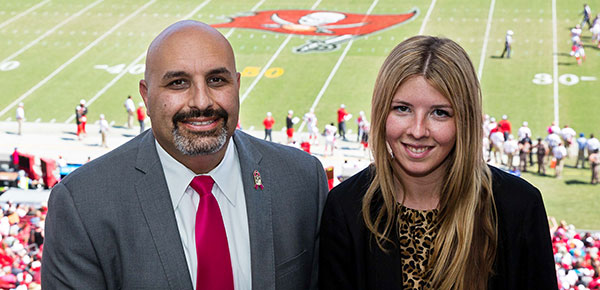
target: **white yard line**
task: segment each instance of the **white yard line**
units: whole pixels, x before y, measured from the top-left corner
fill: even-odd
[[[314,110],[330,84],[330,83],[337,72],[353,43],[354,38],[348,42],[346,47],[332,70],[329,75],[323,86],[316,97],[310,109]],[[379,0],[375,0],[371,5],[366,13],[367,16],[371,14],[372,10],[374,9],[377,4]],[[298,129],[299,134],[303,130],[306,123],[304,119]]]
[[[99,91],[87,102],[87,106],[89,106],[93,103],[109,89],[119,80],[127,73],[128,73],[130,68],[134,66],[144,58],[146,54],[145,50],[144,52],[135,59],[124,69],[118,74],[108,83]],[[198,6],[191,12],[184,16],[181,20],[187,19],[191,17],[209,3],[212,0],[206,0]],[[64,123],[69,123],[73,121],[75,117],[75,114],[72,114]]]
[[[420,29],[418,34],[421,35],[424,33],[425,27],[427,23],[429,20],[431,14],[436,3],[436,0],[432,0],[432,1],[428,10],[423,21]]]
[[[0,24],[0,28],[2,28],[7,25],[24,16],[36,9],[44,5],[50,1],[51,0],[45,0],[33,6],[19,14],[7,20]]]
[[[36,44],[43,39],[49,35],[53,33],[59,28],[63,26],[75,18],[78,17],[104,0],[98,0],[92,3],[76,13],[72,15],[55,26],[51,29],[47,31],[43,34],[17,51],[0,62],[0,63],[4,63],[15,58],[15,57],[19,55]]]
[[[485,61],[487,48],[489,37],[493,16],[495,5],[495,0],[492,0],[490,6],[486,28],[481,55],[479,63],[478,72],[478,77],[481,82],[482,77],[482,73]]]
[[[0,112],[0,116],[4,115],[7,111],[11,109],[15,106],[20,102],[33,93],[39,88],[45,84],[76,60],[103,40],[113,32],[121,26],[127,22],[156,1],[157,0],[151,0],[142,6],[122,20],[101,36],[95,40],[62,65],[45,78],[14,101]]]
[[[284,41],[277,50],[272,56],[269,60],[266,65],[264,65],[259,73],[255,78],[251,84],[245,91],[243,95],[241,96],[240,100],[240,104],[242,104],[247,97],[248,97],[250,93],[262,78],[262,77],[272,64],[281,52],[285,46],[286,46],[293,36],[293,34],[289,34]]]
[[[248,97],[250,93],[262,78],[262,77],[281,52],[293,36],[293,34],[289,34],[284,41],[273,55],[269,60],[266,65],[264,65],[259,73],[255,78],[249,87],[245,90],[244,94],[240,98],[240,106],[244,101]],[[321,0],[317,0],[313,5],[310,10],[313,10],[320,4]]]
[[[258,9],[266,0],[261,0],[253,7],[252,7],[250,11],[254,11]],[[224,38],[228,38],[232,35],[235,30],[235,28],[231,28],[224,36],[226,37]]]
[[[556,4],[556,0],[552,0],[552,10],[553,32],[553,88],[554,110],[554,120],[557,125],[559,124],[559,97],[558,74],[558,64],[557,31],[557,19]]]

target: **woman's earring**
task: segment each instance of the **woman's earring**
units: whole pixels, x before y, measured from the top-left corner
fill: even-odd
[[[394,154],[391,148],[391,147],[387,141],[385,142],[387,150],[392,160],[393,158],[394,160]]]

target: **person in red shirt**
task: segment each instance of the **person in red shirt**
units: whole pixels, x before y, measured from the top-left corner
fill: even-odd
[[[275,122],[274,117],[273,119],[272,114],[271,112],[267,112],[266,117],[263,121],[263,124],[265,128],[265,135],[264,140],[268,139],[267,138],[267,136],[272,143],[272,134],[271,136],[272,131],[272,127]]]
[[[508,140],[508,136],[512,133],[511,124],[509,120],[507,119],[507,115],[503,115],[501,120],[497,123],[500,125],[502,132],[504,135],[504,139],[505,141]]]
[[[141,102],[138,104],[137,113],[137,117],[140,127],[140,133],[142,133],[145,129],[145,122],[146,114],[144,104],[145,103]]]
[[[340,107],[337,112],[338,116],[338,124],[339,134],[345,142],[346,140],[345,134],[346,130],[346,126],[345,121],[346,121],[346,117],[348,114],[345,109],[345,105],[341,103]]]

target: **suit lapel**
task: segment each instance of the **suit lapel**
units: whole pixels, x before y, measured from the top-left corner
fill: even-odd
[[[238,153],[242,175],[248,217],[251,253],[252,289],[275,289],[275,267],[274,246],[272,226],[272,201],[271,197],[272,193],[273,185],[264,184],[264,187],[255,187],[254,172],[257,171],[264,179],[265,175],[269,173],[269,168],[265,168],[261,167],[260,163],[262,159],[262,155],[253,145],[246,134],[240,131],[236,131],[233,137]]]
[[[162,167],[156,151],[154,138],[151,130],[148,130],[142,140],[139,147],[136,164],[136,168],[145,173],[135,184],[136,191],[141,208],[152,236],[152,238],[169,284],[171,289],[193,289],[183,248],[178,229],[176,220]]]

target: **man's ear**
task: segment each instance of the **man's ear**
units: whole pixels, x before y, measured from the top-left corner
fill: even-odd
[[[145,104],[146,110],[146,114],[150,117],[151,112],[150,111],[148,96],[148,87],[146,81],[143,79],[139,81],[139,92],[142,97]]]

